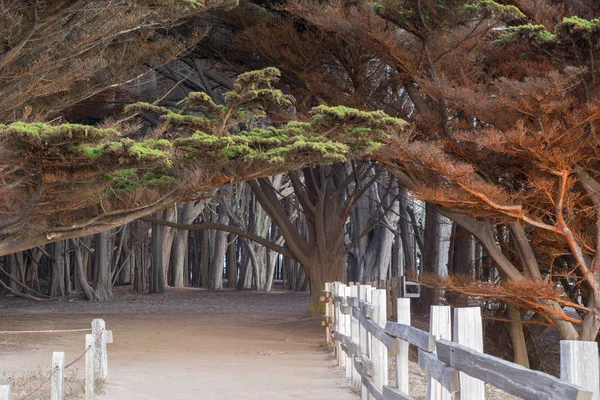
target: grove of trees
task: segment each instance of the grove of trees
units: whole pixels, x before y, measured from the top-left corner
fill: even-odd
[[[201,3],[197,1],[144,2],[31,0],[0,3],[0,256],[0,285],[9,293],[41,301],[80,293],[90,300],[110,300],[113,284],[133,284],[135,290],[159,293],[167,286],[202,286],[219,291],[226,284],[239,289],[271,290],[275,276],[282,278],[286,289],[311,290],[310,312],[320,311],[318,298],[324,282],[336,280],[366,282],[404,275],[425,285],[417,311],[426,312],[431,304],[494,301],[502,304],[492,317],[506,324],[514,361],[530,366],[528,347],[541,326],[555,328],[563,339],[595,340],[600,329],[600,213],[598,53],[600,49],[600,6],[592,0],[515,0],[253,1]]]

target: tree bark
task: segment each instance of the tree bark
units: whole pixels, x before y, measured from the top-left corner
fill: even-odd
[[[94,290],[98,300],[102,301],[111,300],[113,296],[112,291],[111,257],[110,253],[111,239],[111,231],[105,231],[95,235],[96,263],[95,262],[96,272],[96,278],[94,286]]]

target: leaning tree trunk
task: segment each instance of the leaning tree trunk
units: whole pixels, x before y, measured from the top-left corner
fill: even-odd
[[[86,275],[84,269],[82,256],[78,239],[69,239],[73,250],[75,262],[75,274],[78,284],[84,295],[87,300],[93,301],[98,299],[95,292],[86,279]]]
[[[95,235],[96,277],[94,288],[97,298],[99,301],[111,300],[113,296],[112,291],[111,256],[110,254],[111,238],[110,230],[99,233]]]

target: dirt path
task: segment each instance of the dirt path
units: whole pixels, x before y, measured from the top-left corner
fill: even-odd
[[[66,329],[87,328],[93,318],[104,317],[108,329],[113,329],[115,342],[109,346],[109,380],[101,399],[316,399],[357,399],[345,383],[342,370],[334,366],[332,356],[323,349],[323,330],[318,319],[300,319],[308,300],[306,294],[235,292],[210,293],[200,290],[171,290],[165,295],[154,296],[134,294],[120,289],[114,302],[90,303],[82,301],[49,302],[39,305],[17,299],[0,299],[0,331],[10,330]],[[69,363],[83,351],[84,332],[61,333],[8,335],[0,333],[0,381],[10,380],[21,390],[13,395],[18,400],[47,374],[52,351],[63,350]],[[82,362],[72,367],[80,369],[69,374],[71,396],[76,399],[81,390]],[[33,398],[47,398],[48,386],[37,393]]]

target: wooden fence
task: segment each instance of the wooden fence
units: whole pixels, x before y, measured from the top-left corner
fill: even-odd
[[[415,400],[409,394],[409,344],[418,347],[418,366],[429,374],[428,400],[485,400],[485,382],[519,398],[534,400],[600,400],[598,357],[598,346],[596,342],[573,341],[561,341],[561,379],[483,353],[482,319],[479,307],[455,308],[453,326],[451,320],[451,308],[447,306],[432,306],[430,320],[430,333],[410,326],[410,298],[397,298],[397,321],[387,321],[387,308],[386,289],[376,289],[369,285],[348,285],[336,282],[326,284],[323,298],[326,310],[325,320],[327,340],[333,344],[337,363],[345,369],[346,376],[356,390],[360,391],[362,400]],[[392,357],[395,367],[393,379],[388,378],[388,356]]]
[[[106,381],[108,374],[107,343],[113,343],[113,338],[112,331],[105,329],[105,321],[101,319],[93,319],[91,333],[85,335],[85,350],[81,355],[69,364],[65,366],[65,352],[53,352],[52,359],[52,364],[49,377],[50,387],[50,396],[51,400],[64,400],[64,370],[78,362],[80,359],[85,358],[85,400],[94,400],[94,395],[95,383]],[[9,385],[0,385],[0,400],[11,400],[11,389]],[[47,382],[45,382],[23,398],[28,398],[45,386]]]

